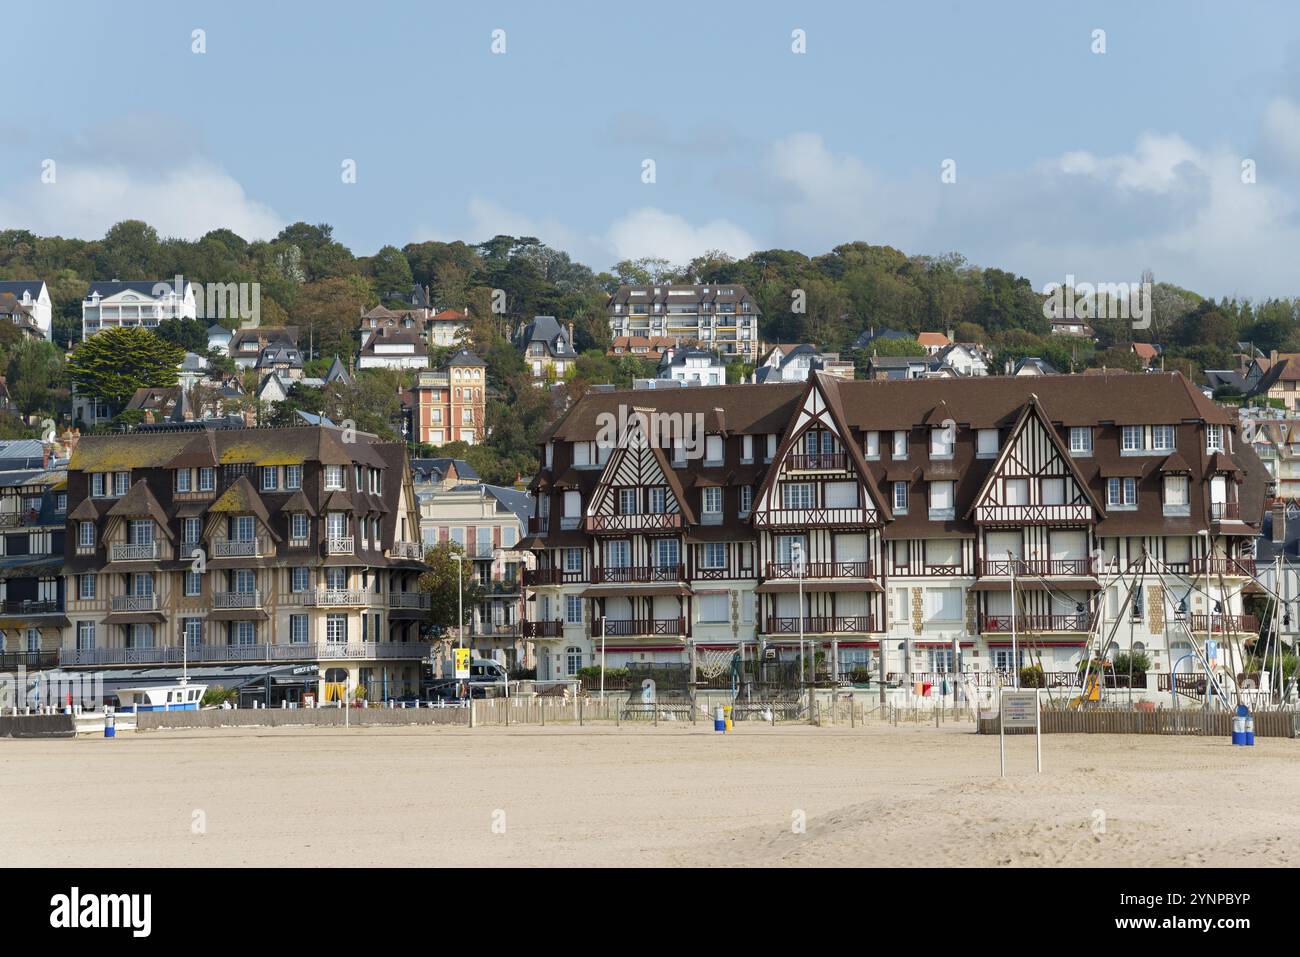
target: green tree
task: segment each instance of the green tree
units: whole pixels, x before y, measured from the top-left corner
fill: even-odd
[[[76,348],[67,358],[66,369],[69,380],[80,394],[101,399],[112,407],[121,409],[138,388],[173,386],[178,381],[178,366],[184,357],[184,349],[141,327],[108,328],[91,337]]]
[[[30,415],[38,411],[55,409],[56,395],[55,388],[60,385],[63,361],[61,352],[51,343],[43,340],[25,339],[12,350],[7,368],[7,382],[11,400],[24,415]]]
[[[451,629],[470,621],[476,604],[482,597],[482,591],[473,572],[473,562],[465,559],[457,560],[454,555],[465,556],[464,547],[454,542],[442,542],[426,551],[425,561],[431,567],[418,578],[417,586],[420,591],[429,595],[431,604],[428,621],[439,632]],[[463,619],[458,613],[463,606]]]

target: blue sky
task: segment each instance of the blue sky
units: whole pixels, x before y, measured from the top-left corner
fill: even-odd
[[[92,239],[123,217],[145,218],[166,234],[192,236],[224,224],[249,238],[266,237],[292,221],[329,222],[356,254],[424,239],[481,241],[498,232],[535,235],[600,270],[627,256],[658,255],[678,263],[715,246],[736,254],[780,246],[815,254],[852,239],[894,245],[910,253],[962,252],[976,263],[1013,269],[1035,281],[1124,281],[1151,267],[1158,278],[1216,295],[1300,295],[1300,5],[1283,3],[768,3],[457,3],[373,2],[67,3],[50,0],[5,11],[5,24],[34,54],[31,75],[5,84],[0,172],[0,225]],[[356,160],[357,182],[342,183],[341,163]],[[191,52],[194,29],[206,31],[206,53]],[[806,54],[790,50],[795,29],[806,31]],[[41,183],[41,163],[55,160],[55,183]],[[956,162],[956,182],[941,183],[941,163]],[[490,51],[495,29],[505,30],[505,54]],[[655,160],[655,183],[641,182],[645,159]],[[1106,53],[1091,52],[1097,29],[1104,30]],[[1241,182],[1246,160],[1255,163],[1255,182]]]

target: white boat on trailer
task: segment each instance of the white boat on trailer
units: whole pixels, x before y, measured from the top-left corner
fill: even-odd
[[[175,684],[117,689],[118,711],[134,712],[199,710],[207,686],[202,684],[190,684],[185,678]]]

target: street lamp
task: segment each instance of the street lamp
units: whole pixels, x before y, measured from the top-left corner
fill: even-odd
[[[805,643],[804,622],[804,604],[803,581],[805,567],[802,542],[794,540],[791,544],[791,556],[798,585],[798,612],[800,659],[800,683],[805,684],[804,668]],[[811,692],[809,698],[809,714],[811,719]],[[813,670],[815,676],[815,664]]]
[[[464,627],[463,604],[463,565],[464,557],[462,553],[452,552],[451,557],[457,562],[458,568],[458,648],[464,649]],[[468,683],[466,683],[466,689],[468,693]]]

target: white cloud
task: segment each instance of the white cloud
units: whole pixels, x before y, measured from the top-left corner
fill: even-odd
[[[1261,136],[1266,147],[1291,169],[1300,169],[1300,105],[1286,97],[1279,96],[1272,99],[1265,108],[1261,121]]]
[[[38,234],[89,237],[101,236],[114,224],[125,219],[140,219],[155,227],[162,236],[194,239],[213,229],[226,227],[248,240],[272,238],[284,224],[284,220],[267,206],[248,197],[240,183],[220,168],[201,159],[191,157],[176,167],[134,173],[124,165],[100,165],[73,160],[56,162],[54,183],[41,183],[33,171],[32,181],[20,184],[12,180],[6,195],[0,196],[0,222],[12,227],[29,229]]]
[[[714,219],[696,226],[679,215],[651,207],[642,207],[630,211],[612,223],[607,231],[605,239],[617,260],[650,257],[663,258],[674,264],[683,265],[706,251],[722,250],[737,258],[742,258],[759,248],[752,237],[742,228],[725,219]]]

